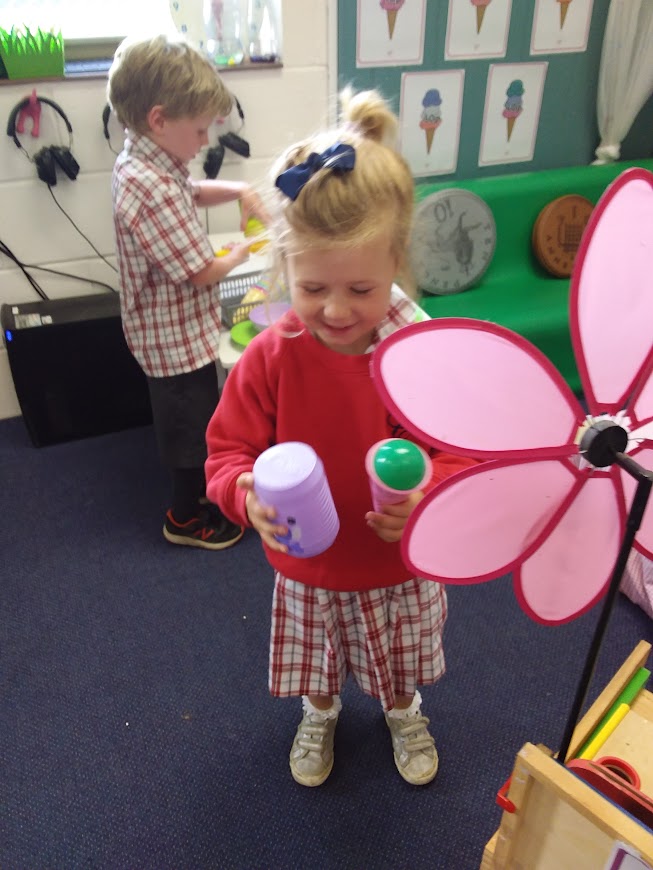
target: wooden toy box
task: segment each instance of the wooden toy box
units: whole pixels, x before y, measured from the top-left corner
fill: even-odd
[[[616,842],[626,843],[653,867],[653,833],[555,760],[548,748],[527,743],[518,754],[505,799],[510,811],[504,810],[499,828],[485,848],[480,870],[596,870],[604,869]],[[630,706],[630,711],[602,746],[599,754],[620,757],[636,769],[641,779],[641,792],[653,796],[653,693],[643,688]],[[646,664],[651,645],[642,640],[575,728],[567,758],[575,757],[638,669]]]

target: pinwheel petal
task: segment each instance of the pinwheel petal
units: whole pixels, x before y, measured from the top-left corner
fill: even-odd
[[[462,318],[444,318],[412,325],[396,332],[380,345],[372,360],[372,372],[385,405],[407,430],[433,446],[465,455],[494,459],[563,456],[576,451],[573,443],[581,408],[562,377],[543,354],[519,335],[492,323]]]
[[[647,439],[653,441],[653,365],[651,367],[648,378],[644,380],[631,400],[628,406],[629,413],[639,424],[644,423],[645,427],[644,431],[640,433],[633,432],[633,434],[638,434],[642,437]]]
[[[618,496],[616,479],[611,475],[595,474],[588,477],[563,516],[540,546],[514,574],[515,592],[524,611],[536,621],[547,624],[561,624],[577,617],[590,608],[603,594],[611,576],[620,546],[624,524],[623,507]]]
[[[642,520],[641,524],[636,536],[636,541],[638,548],[644,555],[653,560],[653,498],[649,498]],[[625,497],[627,509],[631,507],[637,484],[633,477],[619,468],[619,474]],[[653,469],[653,446],[642,448],[631,453],[632,458],[646,469]]]
[[[481,464],[456,474],[432,490],[413,512],[406,527],[402,541],[402,554],[405,562],[417,575],[441,581],[462,584],[483,582],[506,573],[537,547],[558,513],[582,484],[582,475],[566,460],[547,460],[523,462],[499,461]]]
[[[651,290],[651,266],[653,262],[653,174],[643,169],[634,168],[625,171],[608,187],[590,217],[575,262],[571,285],[570,327],[580,374],[590,413],[614,413],[622,408],[651,356],[651,325],[653,321],[653,294]]]

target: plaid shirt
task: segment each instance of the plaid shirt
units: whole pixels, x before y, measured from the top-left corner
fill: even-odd
[[[428,315],[396,285],[392,285],[390,305],[385,316],[373,333],[371,343],[366,352],[372,352],[380,343],[384,339],[402,327],[415,322],[419,322],[430,319]]]
[[[415,323],[432,319],[418,304],[408,297],[398,285],[393,284],[391,288],[391,295],[389,305],[384,317],[373,331],[370,344],[366,349],[364,353],[371,353],[384,339],[403,327]],[[297,331],[301,332],[305,328],[293,310],[285,315],[284,322],[287,326],[290,333]]]
[[[187,166],[170,156],[146,137],[129,134],[123,151],[116,160],[112,181],[113,214],[121,282],[121,309],[123,328],[128,346],[146,374],[152,377],[165,377],[197,370],[218,358],[220,322],[219,286],[195,288],[190,279],[213,261],[215,255],[194,203]]]

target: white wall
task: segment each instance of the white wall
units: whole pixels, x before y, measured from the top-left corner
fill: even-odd
[[[227,151],[219,178],[244,179],[255,185],[262,184],[273,160],[285,146],[327,124],[333,101],[334,64],[328,60],[335,52],[332,41],[335,25],[328,0],[283,0],[283,69],[226,71],[223,79],[240,100],[246,119],[241,133],[250,143],[251,157],[247,160]],[[103,135],[101,116],[105,103],[106,77],[101,78],[0,85],[0,116],[3,128],[13,107],[36,88],[38,95],[56,101],[66,112],[74,131],[72,150],[82,169],[73,183],[60,172],[54,192],[63,207],[104,256],[115,263],[111,213],[110,180],[114,158]],[[46,185],[37,178],[35,168],[7,135],[0,137],[0,238],[22,262],[56,268],[87,278],[99,279],[117,288],[117,276],[95,253],[58,209]],[[39,298],[19,269],[0,253],[0,304],[35,301]],[[68,134],[59,118],[46,107],[42,110],[40,138],[34,139],[28,134],[20,137],[28,151],[34,153],[44,144],[68,144]],[[51,299],[104,291],[88,284],[37,272],[32,273]],[[0,348],[0,419],[20,415],[4,344]],[[236,203],[209,210],[207,230],[212,233],[237,230],[239,217]],[[123,141],[120,129],[112,116],[110,126],[112,145],[119,151]],[[201,158],[192,167],[193,176],[202,177]]]

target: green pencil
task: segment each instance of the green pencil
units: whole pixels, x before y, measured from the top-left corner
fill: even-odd
[[[585,752],[594,738],[611,718],[622,704],[630,705],[650,677],[651,671],[644,667],[640,667],[636,672],[592,733],[577,755],[578,758]]]

